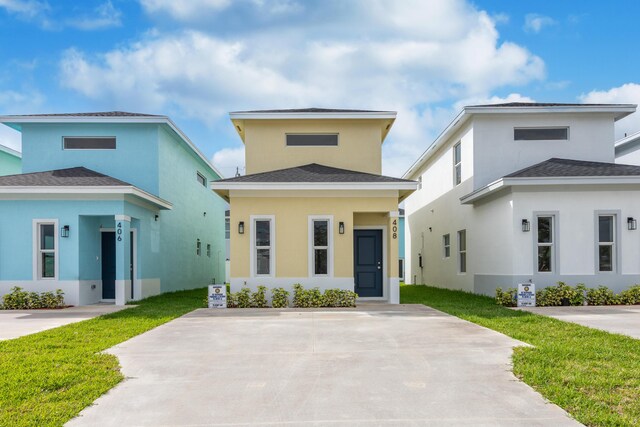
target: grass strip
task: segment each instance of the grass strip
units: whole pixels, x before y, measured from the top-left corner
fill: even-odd
[[[401,286],[401,302],[423,304],[491,329],[536,347],[515,347],[513,357],[513,370],[515,375],[538,391],[547,399],[563,408],[579,421],[590,426],[640,426],[640,341],[626,336],[601,331],[539,315],[510,309],[496,305],[493,298],[457,291],[425,286]]]
[[[136,307],[15,339],[0,342],[0,426],[61,426],[107,391],[123,380],[118,361],[115,356],[100,352],[187,313],[202,306],[205,294],[201,288],[164,294],[136,302]]]

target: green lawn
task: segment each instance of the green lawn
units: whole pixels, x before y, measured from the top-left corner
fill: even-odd
[[[486,327],[535,346],[515,348],[513,359],[513,368],[515,375],[538,391],[546,398],[562,407],[583,424],[596,426],[640,426],[640,340],[596,330],[546,317],[509,309],[496,305],[493,298],[425,286],[402,286],[401,291],[401,303],[420,303]]]
[[[63,424],[123,379],[117,358],[100,352],[202,306],[207,293],[202,289],[165,294],[140,301],[137,307],[12,340],[0,341],[0,426],[58,426]]]

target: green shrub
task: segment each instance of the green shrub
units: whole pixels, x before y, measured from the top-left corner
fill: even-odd
[[[356,307],[356,300],[358,296],[356,292],[348,290],[340,290],[339,293],[339,307]]]
[[[629,305],[640,304],[640,285],[634,285],[618,294],[619,303]]]
[[[271,290],[272,296],[272,308],[284,308],[288,307],[289,303],[289,292],[282,288],[275,288]]]
[[[230,308],[238,308],[238,299],[237,297],[238,293],[233,293],[228,290],[227,293],[227,307]]]
[[[504,292],[500,286],[496,290],[496,304],[508,307],[515,307],[517,304],[516,298],[517,292],[517,288],[509,288]]]
[[[264,286],[258,286],[256,291],[251,295],[251,307],[258,308],[264,308],[268,307],[266,293],[267,288]]]
[[[240,291],[236,293],[236,304],[238,308],[249,308],[251,307],[252,299],[252,295],[251,290],[247,287],[243,287]]]
[[[326,289],[322,297],[322,307],[340,307],[340,303],[341,289]]]
[[[619,303],[618,300],[613,291],[605,286],[600,286],[594,289],[589,289],[587,292],[587,298],[589,305],[614,305]]]
[[[1,308],[4,309],[29,309],[52,308],[59,308],[64,307],[64,293],[59,289],[54,292],[44,292],[40,294],[36,292],[28,292],[19,287],[13,287],[10,293],[3,296]]]
[[[293,299],[292,303],[293,307],[303,307],[306,302],[306,291],[302,285],[298,283],[293,285]]]
[[[323,302],[323,296],[318,287],[307,290],[300,284],[293,284],[294,291],[293,304],[294,307],[303,308],[321,307]]]
[[[583,292],[572,287],[563,282],[558,282],[556,286],[551,286],[542,289],[536,292],[536,305],[541,307],[548,306],[559,306],[563,305],[563,301],[568,301],[568,305],[582,305],[583,297]]]

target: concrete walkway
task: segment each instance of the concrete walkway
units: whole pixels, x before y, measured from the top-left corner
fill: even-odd
[[[352,310],[216,310],[200,309],[110,349],[119,359],[127,379],[99,399],[67,425],[72,426],[337,426],[521,426],[579,426],[557,406],[545,402],[541,396],[514,377],[510,370],[511,347],[523,344],[503,335],[420,305],[397,306],[366,305]]]
[[[47,310],[0,310],[0,340],[5,340],[39,332],[79,321],[85,320],[105,314],[122,310],[132,306],[117,306],[113,304],[96,304],[87,306],[71,307],[63,309]]]
[[[559,319],[564,321],[576,323],[589,327],[630,336],[634,338],[640,339],[640,306],[579,306],[575,307],[546,307],[520,308],[523,310]]]

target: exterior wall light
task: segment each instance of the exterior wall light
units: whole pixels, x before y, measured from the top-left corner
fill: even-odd
[[[530,230],[530,222],[526,219],[522,219],[522,231],[525,232],[529,232]]]
[[[240,221],[238,225],[238,233],[240,234],[244,234],[244,222],[242,221]]]
[[[70,227],[69,225],[64,225],[61,229],[61,237],[66,238],[68,238],[69,237]]]
[[[637,228],[637,221],[636,219],[632,217],[628,217],[627,220],[628,230],[636,230]]]
[[[339,234],[344,234],[345,232],[345,227],[344,222],[339,222]]]

